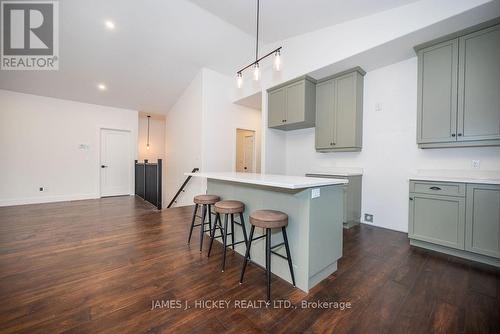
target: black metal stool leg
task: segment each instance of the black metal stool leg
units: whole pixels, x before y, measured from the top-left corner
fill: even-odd
[[[228,218],[229,214],[225,214],[224,216],[223,241],[223,257],[222,272],[224,272],[225,268],[226,257],[227,239],[228,220]]]
[[[218,222],[220,225],[220,217],[219,213],[216,213],[216,217],[215,219],[213,228],[211,229],[211,233],[209,247],[208,253],[207,257],[209,257],[212,249],[213,241],[215,237],[215,232],[218,226]]]
[[[266,231],[266,267],[267,287],[267,301],[269,302],[271,298],[271,246],[271,229],[267,228]]]
[[[207,205],[203,204],[202,211],[202,215],[200,229],[200,253],[202,250],[202,248],[204,236],[204,229],[206,217]]]
[[[194,212],[193,213],[191,225],[188,240],[188,244],[189,244],[191,239],[192,233],[194,226],[196,215],[198,208],[198,204],[195,204]]]
[[[293,268],[289,246],[286,231],[286,227],[282,227],[282,232],[284,240],[286,252],[287,254],[287,259],[289,267],[292,280],[294,288],[296,286],[295,281]]]
[[[240,213],[240,220],[243,234],[245,245],[248,249],[248,240],[246,232],[246,228],[244,218],[242,213]]]
[[[253,238],[255,227],[253,224],[251,227],[248,243],[245,256],[241,273],[240,278],[240,284],[242,284],[246,268],[248,261],[250,258],[250,250]]]
[[[234,225],[235,227],[234,220],[234,214],[231,214],[231,235],[232,247],[233,251],[235,248],[234,243],[235,245],[235,240]]]
[[[212,217],[211,206],[209,203],[208,208],[208,215],[209,227],[210,232],[212,228]]]

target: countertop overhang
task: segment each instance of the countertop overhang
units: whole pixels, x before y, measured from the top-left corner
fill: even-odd
[[[482,177],[476,177],[454,176],[443,176],[433,175],[427,176],[420,175],[416,176],[411,176],[409,179],[413,181],[419,181],[442,182],[464,183],[481,184],[489,184],[500,185],[500,179],[496,178]]]
[[[343,185],[348,183],[348,180],[344,179],[324,178],[307,177],[272,174],[244,173],[231,172],[202,172],[198,173],[185,173],[186,176],[200,177],[210,179],[249,184],[289,189],[302,189],[335,185]]]

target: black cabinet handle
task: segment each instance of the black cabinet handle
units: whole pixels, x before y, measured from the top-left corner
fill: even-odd
[[[452,138],[453,137],[457,136],[455,134],[451,134]]]
[[[459,138],[461,136],[463,135],[460,133],[458,133]]]
[[[101,165],[101,168],[107,168],[109,166],[105,165]]]
[[[432,190],[443,190],[441,188],[436,186],[433,186],[429,188]]]
[[[410,197],[409,200],[413,201],[413,198]]]

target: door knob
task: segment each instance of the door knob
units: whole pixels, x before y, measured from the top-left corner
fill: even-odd
[[[247,170],[247,167],[244,167],[245,170]]]

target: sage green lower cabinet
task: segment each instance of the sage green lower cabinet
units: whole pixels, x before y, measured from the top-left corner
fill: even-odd
[[[332,173],[309,173],[305,176],[310,177],[328,178],[345,179],[349,181],[347,185],[344,186],[344,206],[343,227],[347,229],[360,224],[361,216],[362,190],[362,174],[357,174],[343,175]]]
[[[410,180],[409,209],[409,222],[408,235],[412,245],[429,249],[489,264],[500,267],[500,185],[476,184],[441,182],[434,182],[418,180]]]
[[[489,185],[469,184],[467,187],[467,210],[466,225],[466,241],[465,246],[466,250],[476,253],[494,257],[500,258],[500,185]]]
[[[410,193],[410,214],[409,237],[415,239],[426,241],[449,247],[460,249],[464,249],[465,217],[465,199],[461,197],[444,196],[436,195]]]

